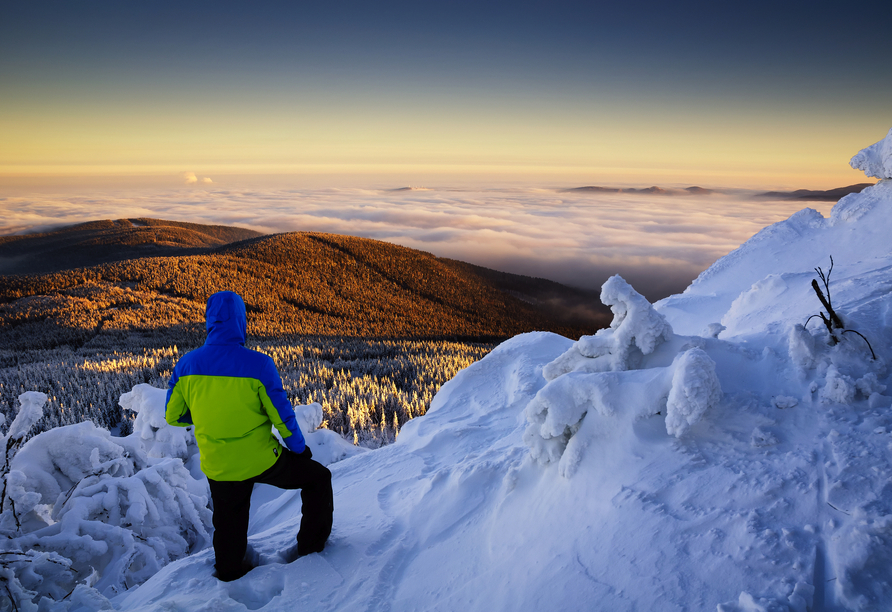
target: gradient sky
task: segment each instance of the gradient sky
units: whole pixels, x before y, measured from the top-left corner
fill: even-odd
[[[472,2],[105,2],[28,2],[0,4],[0,178],[46,180],[51,175],[155,175],[180,180],[185,171],[205,176],[289,174],[329,184],[512,181],[555,184],[696,184],[750,187],[829,188],[865,180],[848,166],[848,159],[861,148],[882,138],[892,124],[892,51],[887,2]]]

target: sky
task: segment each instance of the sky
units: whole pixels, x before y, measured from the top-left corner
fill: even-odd
[[[313,185],[541,183],[566,185],[683,183],[732,186],[830,188],[859,181],[846,162],[865,142],[878,140],[892,124],[892,50],[880,3],[746,2],[368,2],[36,2],[0,5],[0,179],[7,184],[41,184],[52,177],[156,177],[161,182],[191,171],[209,176],[286,175]]]
[[[100,218],[147,217],[239,225],[267,231],[330,231],[377,238],[494,268],[596,289],[611,273],[621,273],[650,299],[681,290],[703,269],[763,227],[809,205],[829,213],[829,206],[748,199],[759,190],[834,188],[867,180],[847,164],[853,154],[885,136],[892,123],[892,51],[885,5],[878,2],[635,2],[356,2],[0,2],[0,232],[31,231]],[[584,185],[685,187],[696,184],[721,191],[705,198],[572,195],[563,190]],[[431,191],[392,191],[410,185]]]

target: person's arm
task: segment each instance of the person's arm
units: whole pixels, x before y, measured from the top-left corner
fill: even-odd
[[[267,414],[281,436],[287,448],[295,453],[302,454],[307,447],[304,437],[299,427],[291,404],[288,400],[274,362],[270,357],[263,371],[261,382],[262,386],[260,395],[261,401]]]
[[[168,424],[175,426],[185,427],[193,424],[190,411],[182,392],[184,385],[180,383],[178,373],[175,367],[169,383],[169,388],[167,393],[165,407],[166,405],[165,418]]]

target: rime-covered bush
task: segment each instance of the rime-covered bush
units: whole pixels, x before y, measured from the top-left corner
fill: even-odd
[[[166,422],[165,415],[166,390],[146,384],[137,384],[131,391],[121,395],[119,403],[122,408],[137,415],[132,425],[134,434],[139,438],[149,457],[175,457],[186,460],[198,453],[193,428],[172,427]]]
[[[673,366],[672,385],[668,395],[666,409],[666,431],[671,435],[681,437],[696,423],[700,420],[709,408],[715,406],[721,400],[722,394],[721,386],[715,371],[715,362],[700,348],[692,348],[676,356]]]
[[[673,336],[672,328],[661,314],[656,311],[648,301],[619,276],[615,275],[607,280],[602,287],[601,301],[612,309],[614,318],[609,328],[600,330],[594,336],[583,336],[563,355],[545,367],[543,371],[546,380],[553,380],[562,375],[574,371],[600,372],[621,371],[638,368],[643,357],[650,354],[661,344]]]
[[[721,401],[722,391],[713,360],[698,344],[706,343],[701,339],[677,337],[668,323],[649,303],[618,275],[605,282],[601,298],[614,312],[615,318],[609,329],[601,330],[595,335],[582,337],[563,354],[543,368],[543,376],[548,382],[527,405],[524,413],[528,424],[523,437],[533,457],[542,464],[557,462],[560,474],[568,478],[575,472],[586,450],[602,436],[618,435],[635,420],[660,414],[664,415],[667,434],[682,438],[711,409]],[[669,357],[673,357],[670,365],[664,365]],[[658,347],[664,355],[656,356]]]
[[[184,465],[182,458],[150,456],[139,434],[119,438],[87,421],[39,433],[8,457],[3,469],[4,505],[0,520],[0,582],[19,610],[37,609],[38,602],[46,610],[66,609],[73,602],[97,610],[105,606],[107,598],[147,580],[168,562],[210,545],[211,512],[208,508],[209,491],[206,480],[196,480]],[[39,393],[22,395],[21,423],[17,417],[4,439],[23,434],[24,425],[36,422],[43,405]]]

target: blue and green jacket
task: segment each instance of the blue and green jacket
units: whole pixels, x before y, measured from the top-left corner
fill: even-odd
[[[201,459],[201,469],[210,479],[224,481],[240,481],[259,475],[274,464],[283,450],[271,430],[276,428],[290,450],[299,453],[305,449],[305,441],[285,392],[274,362],[269,356],[246,348],[246,314],[244,302],[238,294],[226,291],[213,294],[208,300],[206,314],[207,338],[204,346],[186,354],[177,362],[170,380],[166,403],[166,419],[169,424],[177,426],[193,425]]]

